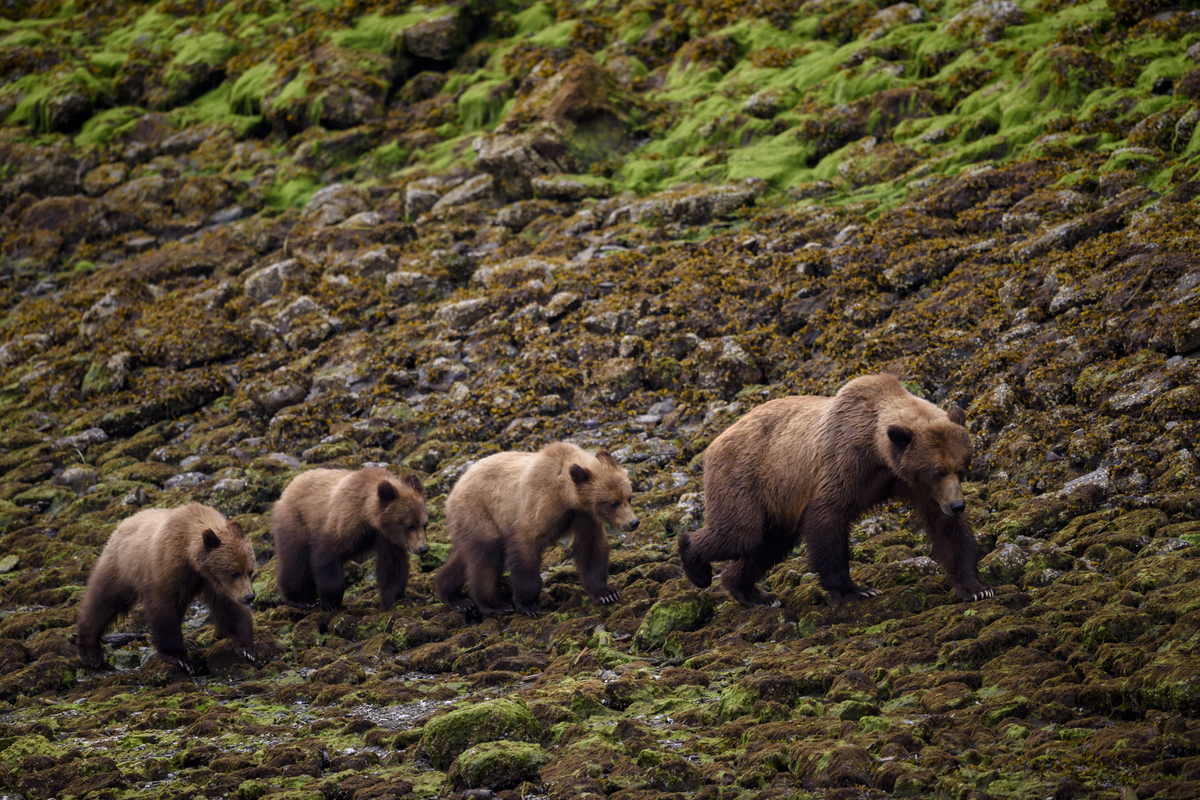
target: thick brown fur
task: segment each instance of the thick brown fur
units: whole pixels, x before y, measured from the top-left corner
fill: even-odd
[[[446,524],[452,540],[453,552],[434,577],[439,596],[447,604],[462,611],[477,608],[487,614],[507,614],[513,610],[500,596],[500,573],[508,568],[514,603],[521,612],[535,617],[540,611],[538,601],[542,583],[540,575],[542,552],[565,535],[572,534],[574,560],[585,589],[594,603],[605,604],[619,599],[619,591],[607,584],[609,549],[603,526],[608,524],[628,532],[637,528],[639,522],[630,504],[632,489],[626,473],[609,453],[600,450],[594,457],[570,443],[558,442],[535,453],[508,452],[492,455],[471,466],[454,487],[446,503]],[[462,594],[463,583],[468,585],[470,600]]]
[[[928,530],[935,559],[941,564],[959,597],[968,601],[993,595],[979,580],[977,546],[968,520],[960,484],[971,461],[972,447],[963,410],[955,405],[948,413],[908,392],[893,375],[879,374],[852,379],[834,397],[790,396],[762,404],[721,434],[708,448],[704,458],[706,525],[695,532],[680,534],[678,547],[685,572],[694,585],[706,588],[712,581],[711,561],[731,560],[721,573],[721,582],[733,597],[746,606],[774,604],[775,599],[754,585],[770,568],[784,559],[802,538],[813,570],[833,600],[869,597],[880,592],[854,584],[849,575],[849,529],[865,510],[894,497],[907,500]]]
[[[193,646],[183,638],[181,626],[188,605],[196,596],[202,596],[214,621],[218,638],[231,637],[242,656],[253,661],[252,617],[246,606],[253,601],[252,575],[255,562],[252,546],[238,524],[227,521],[219,512],[196,502],[175,509],[146,509],[119,523],[93,568],[77,618],[76,644],[83,664],[91,669],[102,666],[101,636],[111,622],[140,600],[153,645],[162,659],[191,671],[185,652]]]
[[[344,560],[375,550],[376,580],[382,607],[389,610],[405,593],[409,575],[409,551],[420,556],[428,551],[425,530],[428,518],[422,484],[413,474],[400,481],[384,468],[372,467],[356,470],[313,469],[300,474],[287,486],[272,510],[272,529],[275,546],[277,583],[286,601],[307,606],[319,601],[324,609],[340,608],[344,593]]]

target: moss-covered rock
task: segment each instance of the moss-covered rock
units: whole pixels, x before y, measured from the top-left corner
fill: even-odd
[[[446,770],[461,753],[478,744],[501,741],[536,742],[540,735],[541,727],[522,700],[499,699],[478,704],[431,719],[425,726],[421,739],[421,746],[438,769]]]
[[[462,788],[482,788],[496,790],[511,788],[525,781],[537,781],[540,769],[552,759],[552,755],[535,743],[516,741],[494,741],[476,745],[460,754],[449,769],[448,776],[452,783]]]

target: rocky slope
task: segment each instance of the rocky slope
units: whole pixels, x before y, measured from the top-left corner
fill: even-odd
[[[1197,465],[1200,263],[1197,225],[1200,15],[1155,0],[735,3],[291,2],[8,3],[0,11],[0,675],[0,785],[19,797],[403,798],[489,790],[502,797],[1192,797],[1200,793],[1200,527]],[[886,369],[929,400],[966,407],[976,449],[968,500],[995,599],[958,604],[903,506],[888,506],[854,527],[852,572],[883,596],[830,606],[798,553],[766,578],[783,607],[749,610],[683,580],[673,538],[703,522],[701,454],[714,436],[756,403],[791,393],[831,393],[853,376]],[[437,603],[430,579],[449,549],[442,526],[445,495],[470,461],[503,449],[532,449],[562,438],[612,451],[630,470],[641,528],[613,539],[618,604],[591,606],[562,547],[547,553],[542,617],[468,618]],[[154,658],[145,637],[106,652],[116,671],[85,672],[73,651],[73,620],[90,567],[116,523],[137,510],[195,500],[215,505],[249,531],[257,552],[256,664],[238,658],[196,605],[184,626],[199,643],[190,678]],[[305,467],[372,463],[420,474],[430,498],[432,548],[395,611],[379,613],[371,559],[350,566],[346,608],[303,612],[281,604],[274,583],[268,509],[286,482]],[[136,610],[121,629],[145,632]]]

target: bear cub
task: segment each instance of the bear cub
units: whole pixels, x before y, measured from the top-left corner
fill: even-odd
[[[973,454],[964,411],[955,405],[947,412],[907,391],[893,375],[881,374],[851,379],[834,397],[794,396],[772,400],[751,411],[714,440],[704,455],[705,525],[697,531],[679,535],[678,548],[686,575],[695,586],[706,587],[712,582],[711,561],[728,560],[720,579],[731,596],[746,606],[774,604],[776,599],[754,585],[771,567],[785,559],[800,538],[804,541],[812,569],[818,573],[821,585],[835,601],[879,595],[877,590],[855,585],[849,574],[849,534],[852,523],[868,509],[895,497],[908,501],[929,532],[933,553],[960,599],[970,601],[993,596],[978,578],[978,550],[967,515],[961,485]]]
[[[438,594],[447,605],[465,611],[477,608],[484,614],[508,614],[514,609],[500,597],[500,575],[507,567],[516,608],[529,616],[539,615],[541,553],[568,533],[573,537],[573,556],[585,590],[593,602],[604,605],[619,599],[619,591],[608,584],[609,547],[603,527],[606,523],[627,532],[637,529],[639,522],[630,504],[632,489],[625,471],[608,452],[600,451],[594,457],[573,444],[559,441],[535,453],[505,452],[489,456],[471,466],[458,481],[446,502],[446,523],[454,549],[434,578]],[[464,582],[468,588],[470,599],[462,595]]]
[[[76,642],[82,663],[89,668],[102,667],[101,636],[110,623],[140,600],[153,645],[162,659],[191,672],[186,652],[196,646],[183,638],[181,625],[189,604],[196,596],[202,596],[215,623],[217,638],[232,638],[240,655],[253,661],[252,617],[247,607],[254,599],[252,580],[255,559],[252,547],[239,525],[228,521],[216,510],[194,502],[175,509],[145,509],[121,522],[108,540],[89,577],[77,620]]]
[[[384,468],[370,467],[357,470],[315,469],[304,472],[292,480],[272,508],[272,530],[275,546],[277,583],[285,600],[308,607],[318,602],[328,611],[341,607],[344,593],[344,561],[374,549],[376,560],[376,578],[382,609],[389,610],[406,591],[410,568],[408,552],[420,555],[428,551],[425,530],[428,519],[423,488],[415,474],[399,480]]]

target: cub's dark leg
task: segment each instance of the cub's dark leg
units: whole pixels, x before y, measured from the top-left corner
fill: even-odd
[[[276,567],[276,578],[279,589],[285,600],[298,604],[308,605],[317,601],[317,593],[311,566],[309,541],[306,534],[301,530],[301,524],[295,515],[286,511],[273,511],[272,529],[275,547]]]
[[[457,549],[452,551],[446,562],[438,570],[435,574],[435,585],[438,596],[447,605],[458,610],[466,612],[475,608],[475,604],[462,592],[463,586],[467,579],[467,564]]]
[[[239,654],[250,661],[254,660],[252,616],[247,606],[233,600],[206,585],[202,595],[213,619],[217,638],[228,638],[233,641]]]
[[[153,646],[162,659],[179,667],[190,674],[193,667],[185,654],[191,649],[183,636],[181,627],[187,605],[192,593],[183,591],[178,597],[157,597],[151,592],[144,592],[143,597],[143,610]]]
[[[540,616],[539,598],[542,584],[540,572],[540,553],[536,547],[522,542],[513,537],[506,547],[506,560],[510,575],[514,604],[517,610],[529,616]]]
[[[767,525],[759,548],[726,566],[721,574],[722,584],[732,597],[744,606],[778,606],[778,602],[774,596],[760,589],[756,584],[771,568],[785,559],[799,537],[798,529],[783,530],[774,525]]]
[[[956,594],[964,601],[973,601],[993,597],[994,590],[982,584],[978,572],[978,547],[966,514],[951,516],[945,515],[937,504],[921,503],[917,509],[923,518],[931,540],[933,557],[943,567]]]
[[[93,575],[78,613],[76,642],[81,660],[85,667],[95,669],[104,665],[100,636],[113,620],[129,611],[135,598],[133,594],[117,584],[106,575]]]
[[[853,600],[880,595],[880,591],[867,587],[860,587],[851,580],[849,569],[849,528],[858,511],[814,498],[805,512],[803,526],[803,537],[812,569],[817,572],[822,586],[834,601]]]
[[[490,526],[471,529],[470,534],[455,538],[461,557],[465,561],[468,590],[472,601],[481,613],[496,615],[510,614],[513,608],[500,597],[500,578],[505,559],[506,545]]]
[[[610,549],[602,525],[593,519],[585,517],[577,517],[573,522],[573,546],[574,560],[584,588],[593,602],[597,604],[609,604],[620,598],[620,591],[607,583]]]
[[[408,581],[410,565],[407,551],[380,537],[376,544],[376,579],[381,605],[384,610],[390,609],[405,593]]]
[[[343,552],[326,536],[319,532],[312,540],[311,557],[311,567],[317,593],[321,607],[326,610],[333,610],[342,607],[344,592]]]

